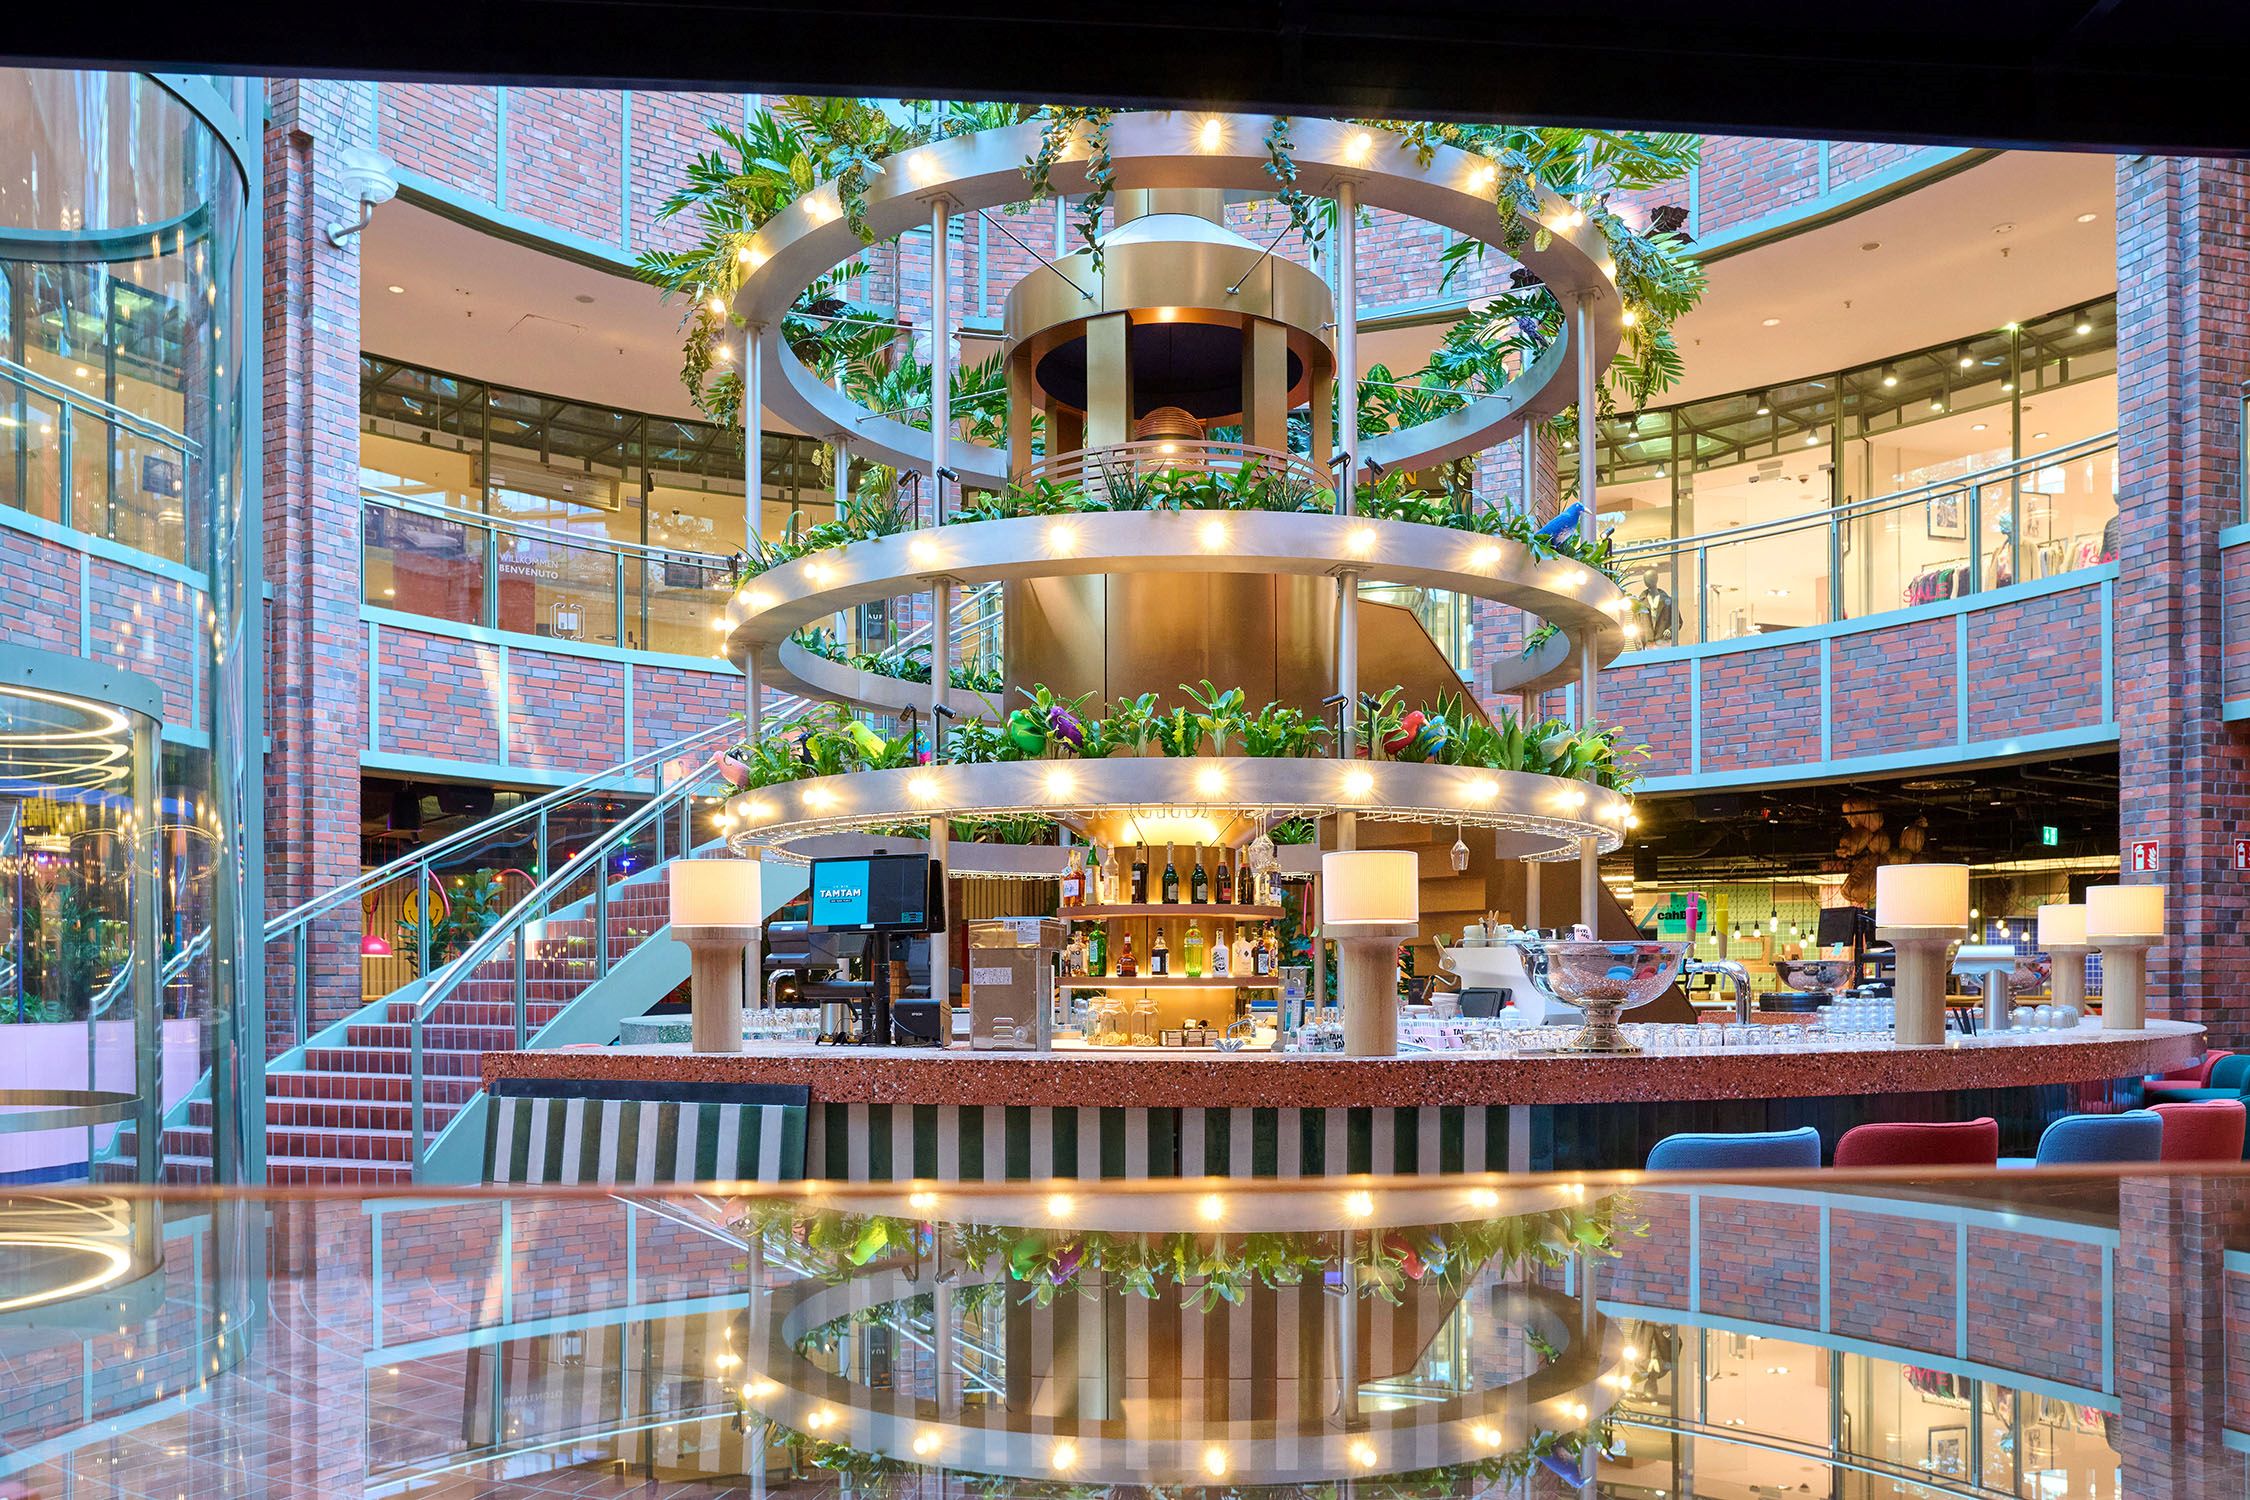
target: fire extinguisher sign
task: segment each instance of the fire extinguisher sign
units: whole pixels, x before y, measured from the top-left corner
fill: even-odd
[[[2250,837],[2235,837],[2233,841],[2233,858],[2234,868],[2238,871],[2250,871]]]
[[[2150,839],[2131,841],[2129,870],[2135,874],[2159,872],[2160,867],[2159,840]],[[2238,863],[2241,859],[2243,846],[2247,841],[2237,840]]]

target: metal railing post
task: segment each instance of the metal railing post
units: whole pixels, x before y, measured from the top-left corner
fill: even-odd
[[[416,918],[417,924],[417,976],[427,979],[430,973],[432,951],[430,925],[431,870],[427,860],[416,866],[417,884]]]
[[[292,931],[293,996],[292,1001],[293,1038],[297,1045],[303,1045],[307,1039],[309,978],[308,973],[308,924],[300,923]]]
[[[626,630],[625,560],[623,553],[612,553],[613,584],[614,644],[622,649],[628,647],[629,639]]]
[[[540,879],[544,880],[550,872],[549,815],[547,809],[542,809],[536,817],[536,864]]]
[[[498,529],[488,525],[481,528],[485,536],[482,561],[483,583],[483,604],[480,613],[480,623],[488,628],[500,628],[499,610],[498,563]]]
[[[1846,523],[1833,512],[1829,518],[1829,609],[1827,623],[1834,623],[1845,619],[1842,569],[1843,565],[1842,527]]]
[[[425,1158],[426,1146],[423,1007],[417,1002],[410,1021],[410,1092],[413,1164],[418,1175]]]
[[[1696,567],[1698,610],[1697,638],[1699,643],[1708,643],[1711,638],[1709,616],[1711,609],[1708,561],[1708,547],[1698,547],[1696,554]]]
[[[1960,591],[1965,594],[1979,592],[1983,590],[1982,563],[1983,554],[1982,527],[1983,512],[1982,485],[1971,480],[1966,486],[1968,493],[1966,498],[1968,547],[1966,587]]]
[[[594,867],[597,940],[596,974],[605,977],[610,969],[609,942],[610,927],[607,870],[607,857],[603,856]]]
[[[512,987],[514,1039],[517,1050],[525,1049],[528,1038],[527,1016],[528,986],[526,941],[528,930],[528,921],[517,923],[514,933]]]

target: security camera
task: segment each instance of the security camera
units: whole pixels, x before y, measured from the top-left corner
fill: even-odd
[[[331,244],[341,247],[349,239],[363,232],[371,222],[375,207],[394,198],[398,189],[397,169],[394,163],[377,151],[360,147],[351,147],[340,151],[338,158],[339,187],[347,199],[360,205],[357,221],[340,221],[327,227]]]

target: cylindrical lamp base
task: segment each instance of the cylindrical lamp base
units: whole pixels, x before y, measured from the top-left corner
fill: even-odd
[[[1895,1040],[1898,1045],[1942,1045],[1945,1040],[1946,956],[1950,943],[1960,936],[1959,930],[1940,928],[1879,928],[1878,937],[1892,942],[1895,952],[1894,988]]]
[[[2089,947],[2058,945],[2048,947],[2052,967],[2051,986],[2052,1002],[2058,1008],[2067,1007],[2083,1016],[2085,1009],[2085,961]]]
[[[2102,1029],[2106,1031],[2145,1029],[2146,954],[2151,943],[2105,939],[2096,944],[2103,958]]]
[[[1347,1056],[1386,1057],[1398,1055],[1398,1022],[1397,943],[1415,935],[1414,926],[1355,926],[1348,936],[1332,928],[1338,951],[1338,1002],[1343,1018],[1345,1049]]]
[[[745,997],[743,959],[745,949],[757,938],[758,929],[747,927],[700,927],[674,930],[674,936],[689,947],[691,955],[691,1051],[698,1053],[740,1053],[743,1049],[743,1014]]]

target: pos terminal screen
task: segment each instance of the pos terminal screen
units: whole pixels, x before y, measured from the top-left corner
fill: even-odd
[[[929,861],[926,855],[881,855],[866,857],[814,861],[809,872],[809,931],[879,931],[922,932],[929,931]]]

